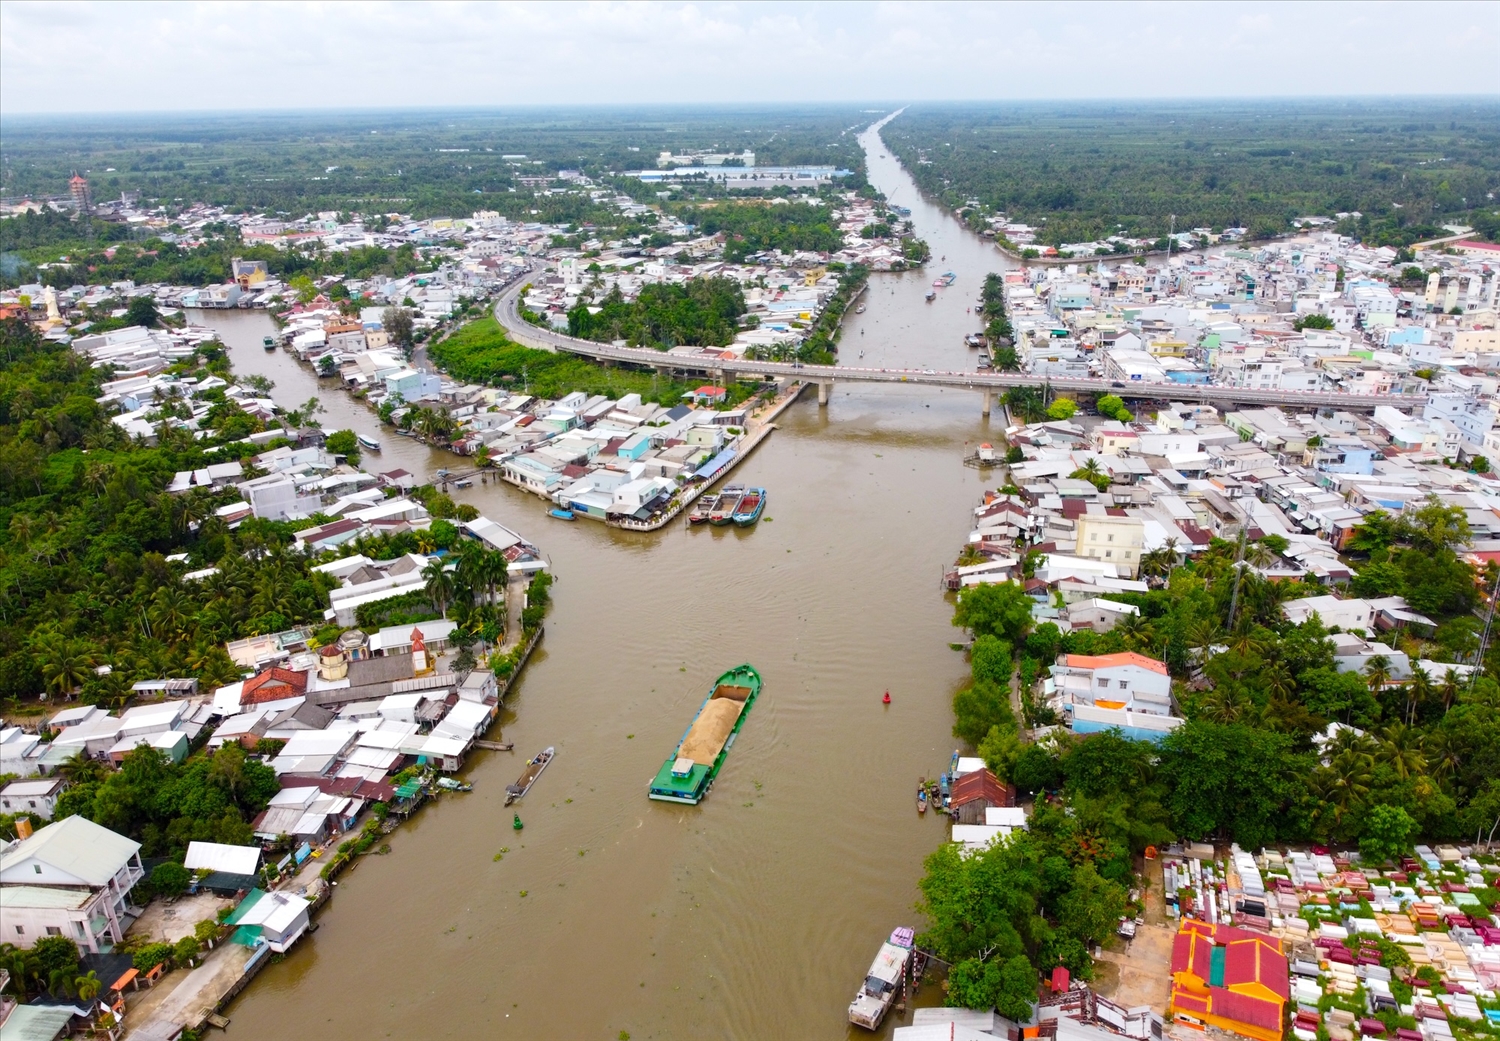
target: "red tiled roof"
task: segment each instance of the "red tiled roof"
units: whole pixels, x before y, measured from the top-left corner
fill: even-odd
[[[1015,802],[1015,794],[1013,789],[999,781],[993,772],[986,768],[960,776],[952,786],[951,805],[956,808],[977,801],[983,800],[994,806],[1013,806]]]
[[[273,667],[254,676],[243,684],[240,702],[243,706],[296,697],[306,692],[308,674],[278,667]]]

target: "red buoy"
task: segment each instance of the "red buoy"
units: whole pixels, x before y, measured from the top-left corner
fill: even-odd
[[[891,704],[891,695],[887,689],[883,697],[883,703],[887,705]]]

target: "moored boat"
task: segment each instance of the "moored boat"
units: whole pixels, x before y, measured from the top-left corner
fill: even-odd
[[[744,528],[756,523],[763,513],[767,498],[767,493],[764,488],[752,487],[747,490],[736,508],[732,517],[733,523]]]
[[[263,346],[265,350],[272,351],[276,349],[276,341],[270,335],[263,337]]]
[[[719,495],[718,501],[708,516],[709,523],[715,526],[722,526],[731,523],[742,499],[746,493],[745,489],[740,486],[729,486]]]
[[[507,786],[505,805],[509,805],[515,801],[525,796],[540,775],[555,757],[555,747],[549,746],[535,757],[528,760],[524,772],[515,783]]]
[[[571,521],[576,520],[575,515],[572,510],[561,508],[554,508],[548,511],[550,517],[562,520]]]
[[[706,796],[761,689],[761,676],[752,666],[743,663],[720,676],[672,754],[668,756],[650,785],[648,793],[650,799],[696,805]]]
[[[358,443],[363,450],[375,453],[381,452],[381,445],[379,441],[371,437],[361,434],[357,434],[356,439]]]
[[[925,779],[919,780],[917,794],[917,807],[919,814],[925,814],[928,807],[928,797]]]
[[[875,1031],[896,999],[898,990],[904,990],[907,980],[907,972],[913,953],[914,930],[909,927],[898,927],[882,945],[849,1007],[849,1023]]]
[[[697,525],[709,522],[711,514],[717,505],[720,497],[716,494],[703,494],[695,503],[688,517],[689,524]]]
[[[929,290],[925,297],[926,302],[930,303],[934,301],[936,297],[936,292],[932,290]]]

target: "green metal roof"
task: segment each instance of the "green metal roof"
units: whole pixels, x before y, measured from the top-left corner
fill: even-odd
[[[226,924],[237,925],[265,894],[262,890],[254,887],[233,911],[226,920]]]

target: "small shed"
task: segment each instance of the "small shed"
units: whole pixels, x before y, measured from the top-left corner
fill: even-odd
[[[993,772],[986,768],[961,775],[953,785],[951,796],[951,805],[955,821],[961,824],[982,825],[986,824],[986,810],[991,807],[1015,806],[1015,789],[999,781]]]

